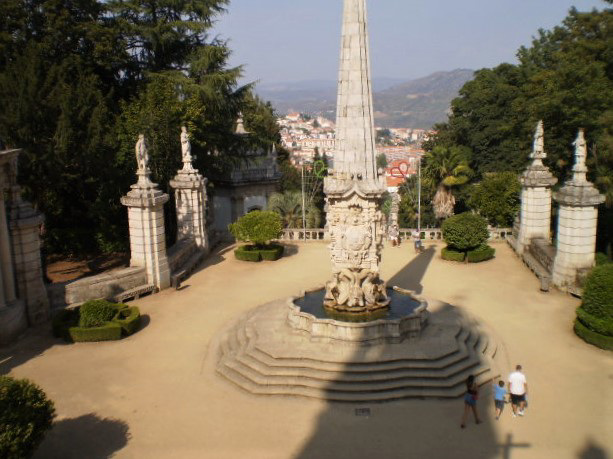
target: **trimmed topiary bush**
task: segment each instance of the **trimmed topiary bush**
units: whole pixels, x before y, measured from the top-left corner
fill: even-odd
[[[86,342],[109,341],[121,339],[122,333],[122,328],[120,324],[113,322],[108,322],[103,325],[98,327],[69,327],[68,332],[71,340],[75,342]]]
[[[495,249],[485,244],[476,249],[472,250],[467,253],[467,258],[466,258],[469,263],[477,263],[489,260],[495,257]]]
[[[276,212],[266,211],[255,211],[249,213],[242,217],[235,223],[229,225],[229,229],[237,240],[245,242],[250,242],[253,244],[235,248],[235,257],[243,261],[258,262],[263,259],[273,261],[277,260],[283,255],[283,247],[277,244],[269,244],[269,241],[276,239],[281,235],[282,231],[281,217]]]
[[[605,350],[609,350],[613,351],[613,337],[600,334],[591,330],[587,327],[577,318],[575,321],[574,328],[575,333],[581,338],[588,343],[596,346],[600,348]]]
[[[478,215],[468,212],[449,217],[442,225],[443,238],[450,248],[462,252],[467,252],[481,246],[486,243],[489,238],[489,233],[486,220]]]
[[[275,244],[271,244],[271,245],[259,251],[260,255],[263,260],[272,261],[276,261],[282,257],[284,251],[284,247],[280,245]]]
[[[48,399],[42,389],[30,381],[23,379],[16,379],[6,376],[0,376],[0,457],[8,459],[21,459],[31,457],[36,449],[42,441],[46,432],[51,428],[53,419],[55,415],[54,403]]]
[[[126,307],[126,308],[119,310],[116,317],[113,320],[113,322],[119,324],[121,327],[123,334],[127,336],[131,335],[137,331],[140,325],[140,321],[141,315],[138,307]]]
[[[587,279],[584,287],[583,296],[583,302],[582,306],[585,311],[597,317],[613,321],[613,264],[605,264],[596,267],[592,270]]]
[[[92,327],[98,327],[103,325],[114,317],[117,312],[117,307],[113,304],[106,300],[98,299],[100,300],[91,300],[84,303],[79,310],[79,327],[83,327],[87,328]]]
[[[459,262],[463,262],[465,258],[465,253],[454,250],[447,247],[442,249],[441,253],[441,257],[445,260]]]
[[[63,338],[68,341],[79,342],[84,342],[118,340],[123,336],[128,336],[136,332],[140,325],[140,310],[136,307],[131,307],[121,303],[113,303],[106,300],[91,300],[77,308],[60,311],[53,319],[53,332],[54,336]],[[93,324],[101,324],[94,326],[82,326],[82,324]],[[107,318],[110,314],[110,319],[102,321],[102,318]]]
[[[577,335],[588,342],[604,349],[613,350],[613,264],[609,263],[595,267],[588,276],[583,291],[583,301],[581,306],[577,310],[577,316],[574,329]]]
[[[282,232],[282,228],[281,217],[276,212],[268,211],[253,211],[240,218],[234,223],[229,225],[229,230],[237,240],[251,243],[259,247],[266,245],[270,241],[278,238]]]
[[[243,261],[256,262],[261,261],[261,257],[260,252],[255,246],[242,246],[237,248],[234,252],[236,259]]]

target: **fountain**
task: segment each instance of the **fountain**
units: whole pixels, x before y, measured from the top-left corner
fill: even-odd
[[[215,345],[218,357],[217,372],[250,393],[274,395],[293,395],[347,401],[380,401],[411,397],[457,397],[465,391],[464,380],[472,373],[481,384],[497,375],[492,362],[499,349],[492,333],[477,321],[447,304],[434,301],[436,314],[430,314],[427,300],[399,287],[388,288],[378,274],[384,237],[384,216],[381,210],[382,196],[386,189],[383,171],[377,170],[365,0],[344,0],[344,12],[337,114],[337,132],[334,166],[323,185],[327,197],[332,277],[325,285],[285,300],[279,300],[259,307],[240,318],[221,334]]]

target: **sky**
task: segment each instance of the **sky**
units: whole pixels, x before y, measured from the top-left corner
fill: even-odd
[[[581,11],[604,8],[605,2],[596,0],[367,0],[370,33],[372,73],[374,78],[389,78],[410,79],[426,76],[437,71],[461,68],[476,69],[495,66],[503,62],[514,62],[517,49],[523,45],[529,45],[539,28],[549,29],[561,23],[572,5]],[[292,82],[310,80],[335,80],[337,76],[343,0],[231,0],[226,13],[220,17],[212,33],[228,40],[233,53],[229,64],[245,66],[243,82],[258,81],[262,83]]]

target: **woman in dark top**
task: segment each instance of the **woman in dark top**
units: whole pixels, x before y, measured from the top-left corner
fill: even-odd
[[[461,424],[461,428],[464,428],[470,412],[472,408],[475,419],[477,425],[481,423],[476,408],[476,404],[478,397],[478,387],[476,383],[474,375],[470,375],[467,379],[466,383],[467,391],[464,397],[464,411]]]

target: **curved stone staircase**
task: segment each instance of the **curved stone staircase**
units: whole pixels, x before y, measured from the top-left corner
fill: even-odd
[[[312,340],[306,333],[294,330],[286,323],[287,307],[284,300],[259,307],[243,316],[222,333],[217,343],[217,372],[241,388],[251,393],[266,395],[293,395],[345,402],[373,402],[409,398],[454,398],[464,395],[466,378],[471,374],[476,376],[478,384],[484,384],[499,375],[495,362],[499,352],[499,346],[484,326],[453,308],[431,315],[429,323],[420,338],[394,344],[388,343],[366,346],[337,341]]]

